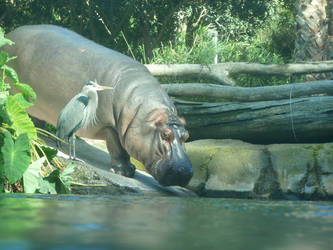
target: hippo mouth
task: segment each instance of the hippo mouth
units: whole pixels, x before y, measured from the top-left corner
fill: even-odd
[[[191,165],[189,161],[187,159],[185,160],[179,161],[175,163],[174,161],[170,160],[158,160],[155,165],[153,176],[161,185],[166,186],[182,186],[182,187],[186,186],[189,182],[193,175],[193,170]]]

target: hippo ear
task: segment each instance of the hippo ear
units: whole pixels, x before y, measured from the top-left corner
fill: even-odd
[[[147,121],[151,126],[156,127],[160,127],[164,125],[168,121],[168,117],[165,110],[163,109],[157,109],[153,111],[149,114]]]
[[[184,118],[183,117],[179,117],[179,122],[180,120],[181,125],[185,126],[186,124],[186,122]]]

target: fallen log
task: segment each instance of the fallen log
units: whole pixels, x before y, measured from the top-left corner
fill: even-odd
[[[333,95],[333,80],[324,80],[322,81],[318,81],[302,83],[298,83],[276,86],[254,87],[235,87],[212,84],[193,83],[175,84],[162,84],[162,86],[170,96],[177,97],[195,97],[218,98],[229,101],[246,101],[250,102],[255,101],[260,101],[277,100],[322,94],[329,95]]]
[[[208,138],[223,139],[239,139],[247,142],[264,144],[275,143],[333,142],[333,96],[317,96],[314,97],[255,102],[237,103],[204,103],[188,102],[176,100],[175,103],[180,116],[183,116],[186,120],[186,127],[189,131],[191,140]]]
[[[147,64],[145,65],[152,75],[156,76],[183,77],[195,77],[206,78],[224,84],[233,86],[237,84],[232,79],[228,77],[228,73],[225,69],[224,65],[220,64],[209,65],[191,64],[174,64],[170,65],[154,64]],[[216,66],[219,65],[219,67]]]
[[[268,75],[286,75],[316,73],[333,72],[333,60],[330,61],[310,62],[287,64],[263,64],[257,63],[235,62],[220,63],[207,65],[193,64],[173,64],[169,65],[161,64],[147,64],[145,65],[154,76],[180,76],[185,77],[192,76],[206,78],[217,81],[222,84],[231,85],[233,86],[237,84],[230,78],[230,74],[240,73]]]

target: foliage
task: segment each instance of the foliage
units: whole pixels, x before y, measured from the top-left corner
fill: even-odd
[[[129,47],[133,52],[135,58],[139,60],[147,58],[152,59],[152,51],[162,44],[167,45],[170,41],[175,42],[176,37],[182,26],[186,25],[186,45],[191,47],[195,35],[201,27],[211,25],[219,33],[220,39],[225,42],[248,42],[264,24],[271,22],[271,16],[278,17],[284,10],[288,12],[293,9],[294,0],[274,0],[270,1],[258,0],[251,1],[237,0],[214,1],[210,0],[166,0],[162,1],[154,0],[149,1],[133,0],[79,0],[75,1],[59,0],[55,1],[39,0],[2,0],[0,4],[0,24],[8,32],[21,25],[45,23],[59,25],[73,30],[98,43],[126,54],[131,55]],[[288,26],[283,34],[289,34]],[[285,29],[282,24],[280,30]],[[126,36],[127,44],[124,38]]]
[[[167,0],[161,1],[153,0],[149,1],[131,0],[84,0],[72,1],[60,0],[56,1],[36,0],[5,0],[0,2],[0,23],[8,32],[20,25],[45,23],[59,25],[69,28],[98,43],[129,55],[145,63],[196,63],[207,64],[212,63],[217,50],[219,57],[219,62],[236,61],[271,63],[284,63],[293,61],[295,36],[294,27],[294,1],[288,0],[274,0],[270,1],[258,0],[251,1],[237,0],[214,1],[210,0],[189,0],[185,1]],[[256,86],[288,83],[290,79],[286,77],[277,77],[238,75],[234,79],[242,86]],[[211,31],[217,32],[219,42],[218,47],[213,43]]]
[[[212,26],[209,25],[200,27],[194,35],[192,44],[188,47],[186,40],[186,31],[184,28],[181,33],[180,31],[177,35],[174,43],[170,41],[168,45],[164,45],[162,44],[160,48],[155,49],[153,52],[154,57],[150,61],[150,63],[163,64],[180,64],[189,63],[208,64],[212,63],[214,57],[217,51],[217,49],[212,39],[211,33],[213,32]]]
[[[7,179],[9,184],[13,184],[19,180],[22,176],[22,175],[26,170],[29,165],[31,160],[30,156],[30,152],[29,139],[26,133],[20,134],[14,142],[10,133],[5,130],[4,135],[5,135],[2,148],[1,147],[1,152],[3,156],[3,171],[4,175]]]
[[[245,19],[241,17],[241,12],[236,12],[231,3],[222,16],[217,17],[218,25],[209,24],[205,26],[199,24],[192,38],[188,36],[188,25],[183,24],[174,41],[167,44],[162,44],[160,48],[155,49],[153,52],[154,57],[149,61],[152,63],[161,63],[165,64],[180,63],[189,63],[210,64],[214,62],[214,58],[217,53],[219,62],[252,62],[281,64],[286,63],[292,60],[292,55],[294,39],[293,25],[294,21],[293,14],[289,7],[287,8],[283,1],[271,1],[266,7],[262,14],[263,19],[256,18],[249,16]],[[276,85],[284,84],[290,82],[290,77],[284,76],[253,76],[237,74],[232,76],[240,86],[253,86]],[[218,30],[219,32],[219,40],[217,44],[213,43],[212,34]],[[162,78],[161,82],[168,82],[181,81],[178,79],[170,79]],[[188,13],[183,16],[192,16]],[[227,24],[229,26],[222,25],[222,23]],[[278,45],[283,43],[283,47]]]
[[[33,105],[32,101],[36,100],[36,95],[32,88],[28,85],[20,82],[15,70],[6,64],[16,57],[9,57],[6,52],[0,50],[0,144],[1,148],[0,153],[0,192],[7,191],[24,191],[27,193],[41,192],[42,193],[69,193],[70,179],[67,174],[71,173],[72,166],[61,173],[58,169],[47,176],[43,171],[45,165],[50,165],[50,163],[56,155],[57,150],[48,147],[38,142],[37,131],[25,109]],[[13,45],[11,41],[5,38],[3,30],[0,27],[0,45]],[[13,83],[12,86],[21,91],[13,96],[9,92],[11,86],[7,81],[8,77]]]

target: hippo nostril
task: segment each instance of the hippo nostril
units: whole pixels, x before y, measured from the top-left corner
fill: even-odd
[[[183,168],[185,167],[181,167],[176,171],[179,173],[183,173],[185,169]]]
[[[158,170],[157,174],[157,178],[160,184],[166,186],[178,185],[179,186],[186,186],[189,182],[191,178],[193,175],[193,171],[192,167],[190,163],[186,161],[171,161],[160,165],[157,169]]]

